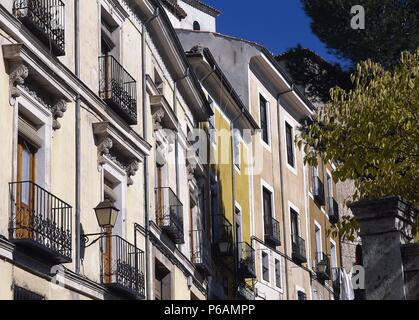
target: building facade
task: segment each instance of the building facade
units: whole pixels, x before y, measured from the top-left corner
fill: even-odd
[[[4,166],[0,173],[0,299],[147,299],[154,300],[257,299],[332,299],[331,270],[341,266],[340,242],[327,234],[336,216],[336,187],[331,179],[332,165],[326,164],[313,169],[303,163],[304,153],[294,145],[301,119],[313,115],[313,107],[297,89],[266,49],[252,42],[216,33],[217,10],[197,0],[109,0],[91,1],[69,0],[4,0],[0,5],[0,141],[3,147],[0,158]]]
[[[190,50],[196,46],[204,47],[212,53],[213,58],[242,101],[244,112],[255,121],[258,129],[256,134],[251,135],[249,152],[251,163],[247,172],[250,176],[251,196],[250,246],[255,251],[255,277],[252,282],[253,298],[274,300],[283,299],[336,299],[332,283],[332,272],[341,266],[339,238],[329,235],[333,224],[337,222],[338,217],[337,196],[336,187],[331,175],[333,168],[331,164],[321,164],[315,169],[303,163],[304,151],[297,148],[294,143],[301,120],[313,115],[314,107],[293,84],[292,80],[275,60],[268,50],[255,43],[216,32],[216,18],[219,13],[198,3],[192,10],[180,0],[177,4],[191,17],[187,19],[174,15],[169,15],[185,50]],[[199,15],[195,10],[201,10]]]

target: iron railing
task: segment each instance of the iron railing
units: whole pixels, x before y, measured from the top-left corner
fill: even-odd
[[[328,200],[328,214],[330,222],[335,223],[337,223],[339,220],[339,206],[337,202],[333,197],[329,197]]]
[[[265,240],[265,242],[273,244],[275,246],[279,246],[281,245],[280,234],[280,223],[272,217],[265,214],[264,219]]]
[[[213,234],[214,254],[218,256],[227,257],[234,257],[233,238],[233,229],[232,224],[228,221],[224,215],[217,214],[213,216]]]
[[[292,236],[292,259],[298,263],[305,263],[307,262],[306,249],[305,240],[299,236],[293,235]]]
[[[99,57],[99,95],[109,106],[129,124],[133,125],[137,124],[137,96],[136,81],[122,66],[112,55]]]
[[[238,270],[241,277],[246,279],[247,278],[256,278],[255,263],[255,251],[253,247],[251,245],[246,242],[243,242],[238,244]]]
[[[104,249],[102,263],[102,283],[110,288],[125,292],[141,299],[145,299],[145,267],[144,252],[119,236],[108,235],[102,239],[103,243],[102,246]]]
[[[313,176],[313,197],[317,204],[321,206],[325,205],[325,202],[324,185],[323,183],[318,176]]]
[[[9,184],[9,188],[12,212],[9,229],[11,239],[18,244],[35,249],[52,260],[59,263],[66,263],[71,262],[72,252],[72,207],[51,193],[34,183],[29,181],[23,182],[14,182]]]
[[[191,232],[192,244],[191,261],[196,265],[196,267],[208,274],[211,272],[211,248],[210,243],[208,239],[204,230],[195,230]]]
[[[65,55],[65,4],[60,0],[15,0],[13,7],[13,14],[33,33],[56,55],[61,56]]]
[[[322,252],[316,252],[316,257],[315,261],[316,265],[315,266],[315,270],[316,272],[318,277],[323,280],[330,279],[331,272],[330,261],[328,255]]]
[[[184,236],[183,213],[183,206],[178,198],[171,188],[166,187],[162,188],[155,188],[156,213],[157,219],[158,224],[165,233],[177,244],[183,244],[185,241]]]
[[[249,279],[251,280],[245,280],[238,284],[238,289],[237,296],[238,294],[238,299],[252,301],[256,299],[256,294],[255,290],[254,279]]]

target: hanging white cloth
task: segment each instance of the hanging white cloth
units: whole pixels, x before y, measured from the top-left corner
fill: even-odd
[[[339,273],[340,285],[340,300],[354,300],[355,298],[353,286],[352,281],[352,273],[348,273],[342,268]]]

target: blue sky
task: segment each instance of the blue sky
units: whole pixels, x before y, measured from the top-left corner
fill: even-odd
[[[240,37],[262,44],[275,54],[279,54],[300,43],[304,47],[309,48],[317,53],[325,59],[332,62],[339,62],[336,58],[328,53],[326,48],[316,36],[311,32],[310,25],[310,20],[305,14],[301,6],[300,0],[201,0],[204,2],[222,11],[222,15],[218,17],[217,24],[218,32]]]

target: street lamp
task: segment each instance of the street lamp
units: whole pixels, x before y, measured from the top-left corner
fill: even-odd
[[[101,202],[94,208],[99,226],[102,228],[112,228],[115,226],[117,219],[119,211],[110,200],[106,199],[105,200]]]
[[[118,218],[118,214],[120,210],[115,207],[114,203],[109,200],[110,199],[106,199],[101,202],[94,208],[98,224],[102,229],[110,229],[114,227]],[[85,248],[89,247],[104,237],[109,235],[111,233],[109,232],[96,233],[92,234],[82,234],[81,237],[82,238],[81,245]],[[89,238],[93,236],[99,236],[91,242]]]

